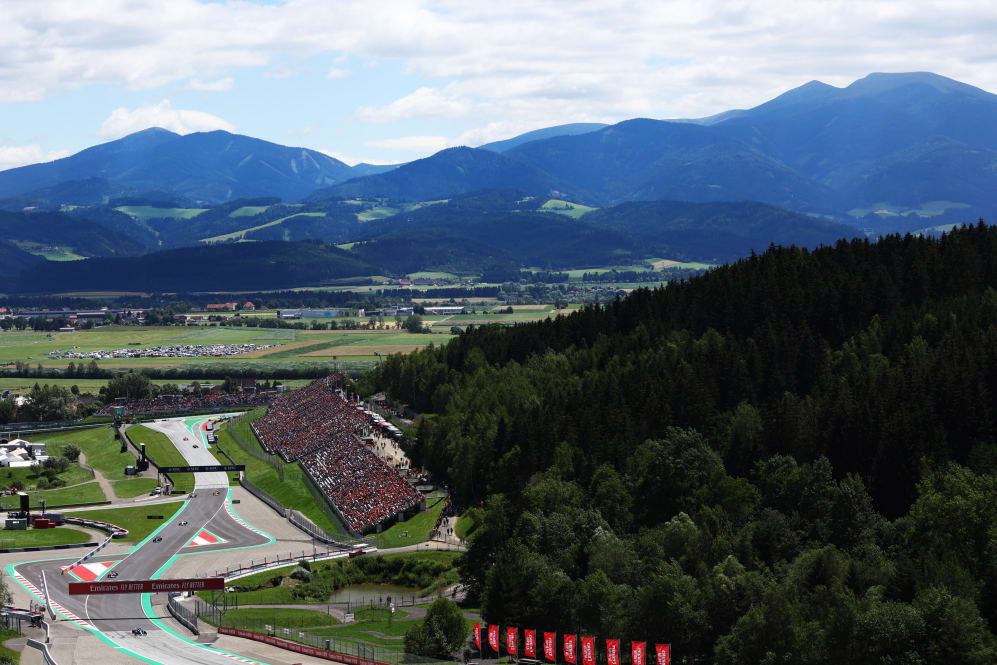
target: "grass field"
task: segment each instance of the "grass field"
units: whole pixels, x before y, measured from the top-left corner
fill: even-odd
[[[157,218],[189,219],[198,215],[208,209],[196,208],[164,208],[149,206],[120,206],[115,209],[131,216],[141,221]]]
[[[270,206],[243,206],[229,213],[229,218],[244,217],[249,217],[258,215],[266,211]]]
[[[550,199],[544,203],[541,209],[546,211],[558,213],[576,219],[589,212],[598,208],[556,199]]]
[[[189,464],[170,439],[166,435],[148,428],[142,425],[135,425],[127,429],[127,433],[130,439],[137,445],[145,442],[147,455],[154,459],[157,466],[185,466]],[[186,493],[192,491],[194,487],[194,474],[189,473],[171,474],[175,484],[174,490]],[[191,438],[190,445],[194,445],[195,441]]]
[[[183,504],[182,500],[169,503],[121,508],[111,508],[78,512],[68,512],[64,515],[80,518],[107,522],[128,530],[130,534],[121,540],[128,542],[139,542],[150,534],[163,523],[171,519]],[[149,519],[147,515],[163,515],[163,519]]]
[[[142,495],[148,494],[158,483],[157,479],[153,478],[144,478],[134,477],[130,479],[112,482],[112,488],[117,498],[131,498]]]
[[[77,485],[50,490],[37,491],[29,492],[31,508],[40,507],[40,501],[44,500],[47,508],[61,505],[85,503],[104,501],[106,498],[97,481]],[[17,508],[19,499],[15,496],[8,496],[0,499],[0,505],[8,509]]]
[[[22,637],[23,635],[15,630],[6,628],[0,627],[0,656],[5,656],[11,659],[11,662],[16,663],[20,663],[20,659],[21,653],[8,648],[2,645],[3,642],[13,638]]]
[[[241,609],[231,609],[225,612],[223,624],[228,627],[245,630],[250,630],[261,632],[264,624],[277,625],[284,627],[301,629],[311,627],[322,627],[334,625],[339,623],[327,613],[313,610],[289,608],[243,608]]]
[[[240,240],[245,239],[246,233],[257,230],[282,224],[285,220],[299,215],[313,217],[324,217],[326,213],[320,212],[306,212],[302,213],[296,213],[259,225],[245,228],[235,232],[207,238],[202,238],[199,242],[208,243],[224,242],[237,239]]]
[[[306,342],[310,345],[325,343],[335,346],[351,346],[364,347],[362,352],[329,353],[328,355],[347,356],[354,355],[371,360],[371,348],[384,355],[422,347],[430,343],[440,344],[449,340],[449,336],[411,334],[397,330],[307,331],[286,329],[191,326],[115,326],[111,325],[72,333],[0,332],[0,362],[25,361],[34,366],[66,368],[71,361],[77,365],[87,365],[89,360],[48,359],[51,350],[64,351],[75,346],[77,351],[112,350],[122,348],[147,348],[155,346],[178,344],[204,345],[215,344],[240,344],[244,343],[289,345],[296,342]],[[98,361],[100,367],[113,368],[169,367],[184,366],[195,370],[201,366],[214,368],[251,363],[262,368],[273,359],[270,354],[281,354],[276,358],[297,363],[326,363],[325,357],[306,357],[301,354],[286,354],[287,349],[277,348],[266,352],[220,357],[109,359]],[[30,387],[36,382],[43,384],[45,380],[21,379],[3,379],[14,386]],[[86,383],[84,379],[68,380],[68,385]],[[275,371],[274,367],[266,366],[266,370]]]
[[[12,468],[0,469],[0,484],[5,486],[31,490],[35,489],[40,477],[35,470],[29,467]],[[78,485],[92,480],[93,476],[89,471],[75,464],[70,464],[66,470],[56,476],[64,482],[66,486]],[[47,446],[47,454],[56,457],[61,456],[64,446],[60,445]],[[31,438],[37,441],[36,436]]]
[[[447,272],[433,271],[422,271],[408,274],[407,277],[410,279],[443,279],[454,280],[458,278],[456,274]]]
[[[483,516],[478,508],[469,508],[464,513],[459,516],[455,530],[455,534],[458,538],[465,539],[472,537],[474,533],[480,526]]]
[[[314,498],[305,484],[300,466],[296,463],[284,465],[285,476],[283,482],[276,470],[269,464],[247,453],[232,438],[224,427],[218,435],[218,443],[237,463],[246,465],[246,478],[273,496],[286,506],[291,506],[304,514],[317,525],[331,532],[344,533],[342,527],[328,517],[316,504]],[[253,411],[233,423],[232,427],[247,445],[259,446],[258,440],[250,428],[249,423],[264,414],[265,410],[261,408]],[[216,447],[212,451],[221,464],[229,461],[217,452]]]
[[[399,522],[379,534],[367,536],[366,539],[381,549],[386,549],[421,543],[429,540],[429,535],[445,503],[445,498],[437,498],[427,499],[427,510],[404,522]]]
[[[31,547],[83,543],[91,541],[92,536],[85,532],[68,528],[56,528],[52,529],[4,530],[0,531],[0,544],[4,548],[10,548]]]
[[[72,443],[82,450],[87,464],[93,467],[110,481],[128,479],[124,472],[125,466],[135,464],[136,455],[132,452],[120,453],[120,442],[114,438],[114,430],[110,425],[103,427],[47,434],[40,434],[35,437],[38,441],[51,445],[65,446]]]

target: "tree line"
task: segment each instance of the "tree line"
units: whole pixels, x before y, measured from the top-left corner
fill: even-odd
[[[676,662],[993,663],[997,607],[997,448],[993,407],[997,378],[997,228],[978,223],[935,239],[911,236],[845,241],[815,250],[777,247],[695,278],[553,319],[510,327],[484,326],[467,331],[448,345],[388,359],[360,383],[363,390],[383,390],[429,416],[404,443],[413,463],[446,480],[467,505],[483,505],[484,518],[461,568],[465,583],[481,601],[486,622],[674,644]]]

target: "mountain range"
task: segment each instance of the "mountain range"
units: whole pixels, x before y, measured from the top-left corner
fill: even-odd
[[[612,125],[580,123],[550,127],[475,148],[453,148],[404,165],[349,165],[306,148],[291,148],[222,131],[178,135],[155,127],[56,161],[0,172],[0,197],[17,197],[14,206],[31,196],[57,204],[89,204],[122,196],[147,196],[154,191],[211,205],[243,197],[276,196],[287,202],[362,197],[425,202],[490,187],[519,189],[531,195],[560,197],[595,206],[650,200],[724,201],[755,200],[795,210],[853,220],[867,217],[866,226],[890,216],[916,215],[941,221],[964,220],[991,213],[997,205],[997,95],[932,73],[900,74],[872,74],[840,89],[814,80],[756,107],[693,120],[632,119]]]

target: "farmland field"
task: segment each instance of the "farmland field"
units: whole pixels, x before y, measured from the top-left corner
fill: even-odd
[[[548,212],[553,212],[577,219],[583,215],[597,208],[576,203],[554,199],[550,199],[544,203],[541,209]]]
[[[20,360],[36,366],[65,368],[71,362],[77,365],[87,365],[89,360],[49,359],[48,354],[51,350],[65,351],[73,347],[80,352],[126,348],[131,350],[166,345],[255,344],[278,344],[285,345],[272,349],[240,355],[221,357],[142,358],[102,359],[97,364],[106,368],[174,367],[179,366],[218,367],[231,366],[235,367],[277,361],[316,363],[322,360],[305,354],[318,350],[318,344],[327,344],[331,347],[369,347],[362,351],[327,354],[342,356],[370,355],[372,348],[383,354],[407,351],[433,343],[438,345],[449,340],[449,336],[406,333],[396,329],[382,330],[334,330],[322,331],[264,328],[189,326],[105,326],[71,333],[15,332],[11,331],[0,333],[0,363]],[[37,381],[32,378],[4,379],[0,387],[8,385],[27,391]],[[84,379],[69,379],[60,381],[65,385],[82,384]],[[98,388],[106,381],[89,385]],[[47,383],[47,379],[38,379],[39,384]],[[294,352],[300,346],[302,351]]]
[[[161,208],[149,206],[120,206],[114,209],[136,218],[141,221],[157,218],[191,219],[208,209],[205,208]]]

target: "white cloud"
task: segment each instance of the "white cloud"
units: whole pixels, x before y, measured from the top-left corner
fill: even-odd
[[[231,76],[212,81],[203,81],[199,78],[195,77],[188,84],[188,89],[198,91],[211,91],[215,92],[230,91],[234,88],[234,80]]]
[[[52,161],[69,155],[69,150],[46,150],[36,144],[19,146],[0,146],[0,170],[8,169],[35,163]]]
[[[358,108],[355,115],[360,120],[377,123],[388,123],[403,119],[420,118],[460,118],[465,116],[471,111],[472,105],[470,101],[457,95],[446,89],[436,89],[428,87],[422,87],[408,95],[400,98],[383,107],[365,106]]]
[[[367,141],[365,144],[371,147],[422,153],[434,153],[451,145],[447,138],[443,136],[406,136],[394,138]]]
[[[663,118],[703,116],[731,108],[752,106],[814,78],[839,86],[874,71],[934,71],[987,89],[997,90],[997,11],[997,3],[974,0],[869,0],[862,2],[811,0],[704,0],[694,3],[681,0],[509,0],[488,3],[451,0],[384,0],[374,3],[291,0],[275,4],[232,0],[223,3],[176,0],[164,3],[125,0],[37,0],[4,3],[4,47],[0,53],[0,103],[38,99],[89,85],[122,86],[132,90],[150,90],[181,81],[213,86],[244,70],[289,77],[314,56],[340,58],[325,75],[334,79],[346,71],[343,63],[393,63],[416,82],[401,91],[395,74],[369,82],[389,103],[354,100],[354,119],[377,124],[431,118],[462,122],[455,135],[475,124],[480,139],[505,138],[498,134],[575,121],[614,121],[639,115]],[[403,132],[430,134],[447,130],[414,127]]]
[[[351,71],[341,68],[333,67],[327,72],[326,77],[328,79],[338,79],[347,77],[351,75]]]
[[[235,131],[236,127],[223,119],[206,112],[173,108],[170,100],[166,99],[158,104],[131,109],[121,107],[113,111],[103,123],[97,134],[100,138],[115,139],[151,127],[160,127],[181,134],[188,134],[194,132],[218,130]]]

